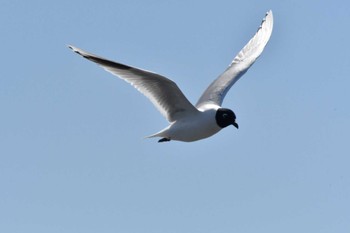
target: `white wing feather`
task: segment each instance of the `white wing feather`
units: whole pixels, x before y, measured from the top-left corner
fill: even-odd
[[[195,107],[200,107],[207,104],[213,104],[221,106],[222,103],[225,96],[234,83],[239,80],[239,79],[251,66],[260,55],[270,38],[272,32],[273,26],[273,15],[271,9],[266,15],[256,33],[253,37],[236,56],[232,62],[226,70],[215,80],[214,80],[204,92],[198,101]]]
[[[199,111],[188,101],[188,100],[174,82],[158,74],[148,71],[129,66],[112,61],[106,59],[84,51],[78,48],[71,46],[69,46],[72,50],[85,58],[98,64],[104,68],[107,71],[119,77],[134,86],[134,87],[148,98],[169,122],[173,122],[187,114],[193,114]]]

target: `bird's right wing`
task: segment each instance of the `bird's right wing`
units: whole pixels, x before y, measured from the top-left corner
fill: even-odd
[[[205,91],[197,102],[196,107],[200,107],[207,104],[213,104],[221,106],[222,103],[225,96],[234,83],[239,80],[239,79],[251,66],[260,55],[270,38],[272,32],[273,26],[273,15],[271,9],[266,15],[261,24],[258,30],[255,35],[251,39],[237,55],[229,66],[217,79],[213,81]]]
[[[73,51],[87,59],[96,63],[103,67],[107,71],[119,77],[134,86],[134,87],[148,98],[169,122],[173,122],[182,117],[188,114],[193,114],[199,112],[188,100],[174,82],[158,74],[148,71],[129,66],[112,61],[106,59],[84,51],[78,48],[71,46],[69,46]]]

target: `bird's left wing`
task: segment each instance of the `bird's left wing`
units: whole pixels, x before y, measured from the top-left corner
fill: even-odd
[[[253,37],[236,56],[232,62],[229,66],[217,79],[213,81],[205,91],[197,102],[196,107],[200,107],[206,104],[213,104],[221,106],[222,103],[225,96],[234,83],[246,72],[260,55],[269,40],[272,32],[273,26],[273,15],[271,9],[266,15],[261,24],[257,32]]]
[[[69,46],[73,51],[87,59],[96,63],[103,67],[107,71],[119,77],[134,86],[134,87],[148,98],[169,122],[173,122],[185,115],[197,113],[198,111],[188,100],[182,92],[174,82],[158,74],[112,61],[106,59],[84,51],[78,48],[71,46]]]

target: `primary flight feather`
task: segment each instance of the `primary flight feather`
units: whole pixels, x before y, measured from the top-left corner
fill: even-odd
[[[273,17],[271,9],[266,15],[256,33],[233,60],[229,66],[217,79],[212,82],[199,99],[195,107],[191,104],[176,84],[175,82],[161,75],[145,70],[115,62],[84,51],[73,46],[69,46],[73,51],[87,59],[100,65],[107,71],[131,84],[138,90],[147,97],[170,123],[169,126],[157,133],[148,137],[161,137],[160,142],[174,140],[190,142],[202,139],[211,136],[229,125],[234,125],[237,129],[236,116],[232,110],[221,107],[224,97],[232,86],[250,67],[260,55],[270,38],[273,27]]]

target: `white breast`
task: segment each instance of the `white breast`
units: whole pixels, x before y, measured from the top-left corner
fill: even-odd
[[[203,110],[192,116],[179,121],[174,122],[174,123],[159,133],[157,136],[165,137],[174,140],[189,142],[198,140],[209,137],[216,133],[220,131],[221,129],[217,124],[215,119],[216,109],[211,108],[209,109]]]

